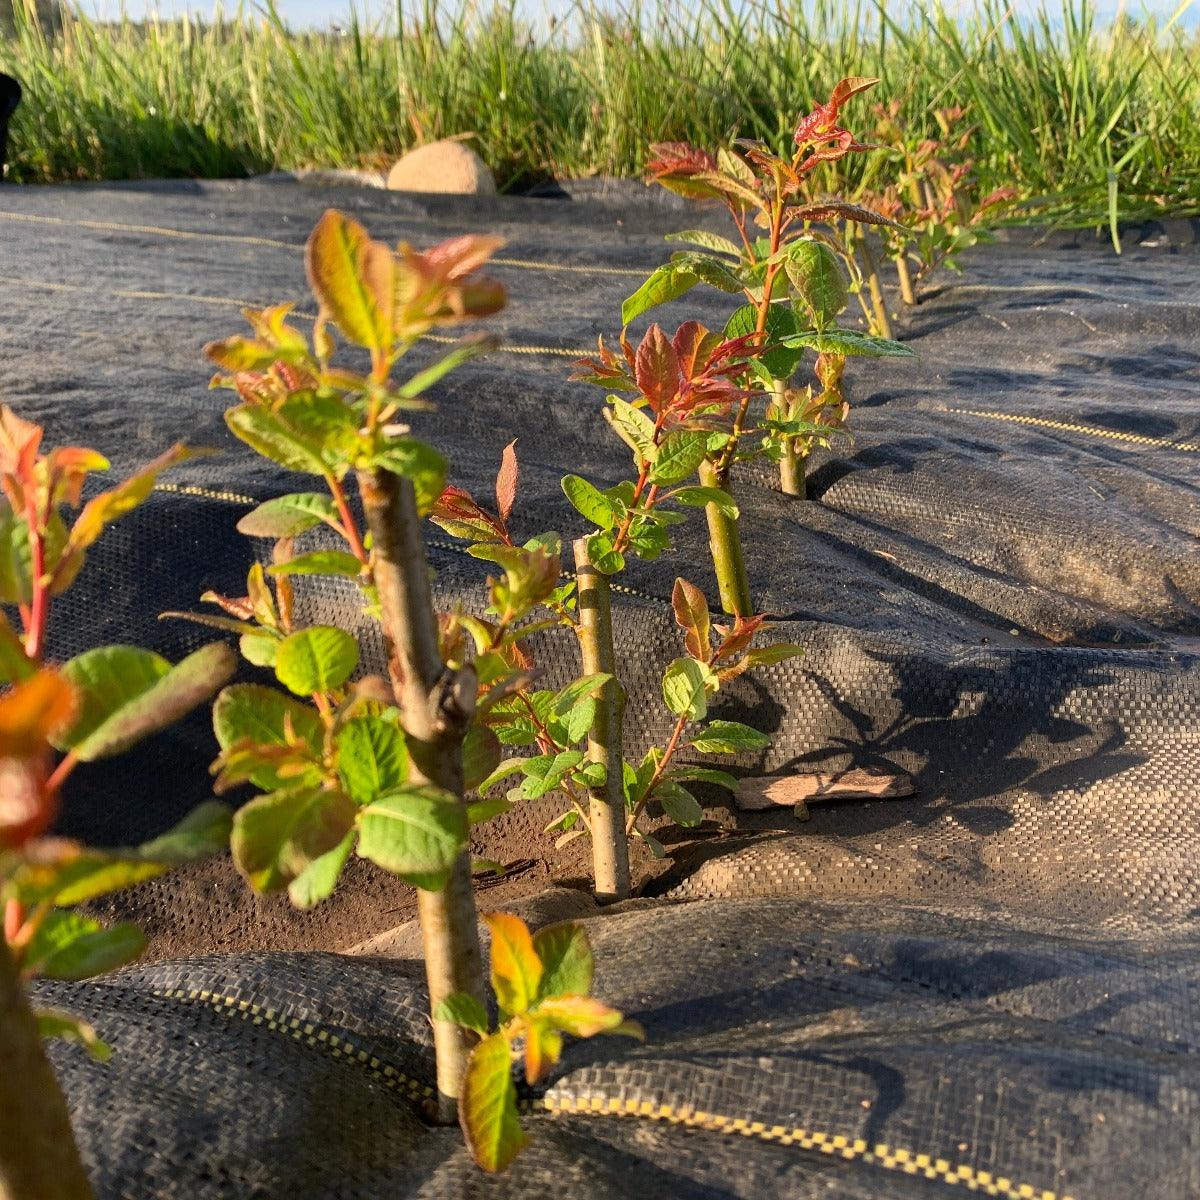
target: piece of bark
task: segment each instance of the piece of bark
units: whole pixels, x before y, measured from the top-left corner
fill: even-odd
[[[791,806],[799,820],[808,820],[808,804],[830,800],[899,798],[914,795],[915,787],[911,776],[899,771],[888,772],[875,768],[852,768],[847,771],[745,778],[739,781],[735,801],[738,808],[747,811],[758,811]]]

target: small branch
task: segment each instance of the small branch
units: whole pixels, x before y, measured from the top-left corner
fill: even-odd
[[[660,782],[672,759],[690,719],[687,714],[682,714],[678,719],[663,755],[647,787],[629,817],[626,826],[626,834],[632,834],[639,817],[649,800],[656,786]]]
[[[587,746],[587,759],[606,768],[605,785],[589,789],[595,893],[599,900],[625,899],[630,893],[630,874],[627,838],[624,822],[625,808],[622,765],[623,759],[622,726],[625,697],[616,675],[611,613],[611,596],[608,578],[593,566],[588,555],[587,537],[573,543],[578,587],[579,633],[584,674],[604,673],[613,677],[602,688]]]
[[[70,750],[57,765],[46,781],[45,788],[47,793],[52,794],[58,791],[69,776],[77,766],[79,761],[74,752]]]
[[[353,554],[363,563],[368,562],[368,556],[361,539],[353,512],[348,502],[344,488],[334,475],[330,474],[325,477],[328,488],[338,510],[343,532]]]

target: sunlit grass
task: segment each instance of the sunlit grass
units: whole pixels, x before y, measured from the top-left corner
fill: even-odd
[[[352,19],[344,35],[290,32],[275,15],[243,12],[202,27],[191,20],[97,25],[75,15],[52,37],[27,20],[0,47],[0,68],[20,77],[28,96],[12,127],[10,178],[25,181],[239,175],[278,167],[380,165],[419,141],[468,131],[504,187],[518,188],[553,175],[639,174],[647,141],[678,138],[711,145],[739,135],[785,144],[794,115],[823,97],[842,74],[878,75],[880,98],[900,97],[910,129],[933,132],[932,110],[948,104],[969,104],[977,130],[974,149],[984,190],[1011,182],[1047,216],[1090,223],[1107,220],[1112,172],[1121,216],[1200,211],[1200,37],[1177,22],[1156,28],[1126,20],[1101,28],[1085,0],[1016,21],[1002,0],[984,0],[966,20],[935,9],[901,18],[896,4],[818,0],[701,0],[645,6],[581,8],[556,28],[537,33],[509,7],[404,10],[402,39]],[[870,171],[872,156],[861,156],[850,169]]]

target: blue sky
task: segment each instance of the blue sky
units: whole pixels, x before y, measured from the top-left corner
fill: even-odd
[[[320,28],[344,21],[350,7],[349,0],[277,0],[278,6],[289,24],[297,27]],[[184,9],[206,17],[213,13],[214,0],[124,0],[123,6],[130,15],[137,18],[156,11],[163,15],[180,14]],[[1102,17],[1110,17],[1121,9],[1135,16],[1150,13],[1162,20],[1170,17],[1178,6],[1179,0],[1151,0],[1122,3],[1118,0],[1098,0],[1095,6]],[[572,0],[518,0],[521,10],[533,20],[553,12],[563,15],[573,7]],[[120,13],[120,0],[91,0],[85,6],[101,17],[112,17]],[[1036,11],[1044,1],[1051,9],[1057,8],[1061,0],[1013,0],[1015,13]],[[394,13],[395,0],[369,0],[365,6],[369,12],[380,15]],[[1183,22],[1189,26],[1200,24],[1200,0],[1194,0]],[[964,15],[976,7],[968,0],[945,0],[946,7],[962,9]],[[225,0],[223,7],[228,12],[237,7],[237,0]],[[420,0],[410,0],[406,7],[417,8]],[[246,0],[246,8],[254,8],[253,0]],[[359,11],[365,7],[360,0]]]

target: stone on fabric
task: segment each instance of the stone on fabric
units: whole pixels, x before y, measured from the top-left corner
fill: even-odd
[[[472,149],[458,141],[442,140],[419,147],[402,156],[392,167],[387,179],[387,189],[416,192],[473,195],[493,195],[497,192],[494,177],[489,168]]]

